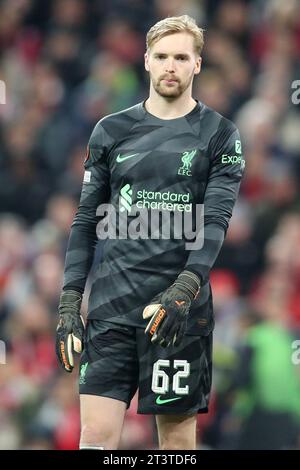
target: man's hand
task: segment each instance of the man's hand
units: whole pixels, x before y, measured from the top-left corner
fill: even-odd
[[[151,318],[144,332],[149,335],[153,343],[159,344],[163,347],[167,347],[171,345],[178,346],[180,343],[185,333],[187,325],[187,318],[192,302],[198,295],[200,287],[200,281],[197,275],[188,271],[183,271],[172,285],[165,291],[157,295],[147,307],[143,310],[143,319]]]
[[[56,333],[56,353],[59,361],[63,368],[68,372],[72,372],[74,365],[73,351],[80,353],[82,349],[84,329],[84,323],[80,313],[81,304],[82,300],[82,296],[79,292],[71,290],[63,291],[60,298],[59,311],[59,321]]]

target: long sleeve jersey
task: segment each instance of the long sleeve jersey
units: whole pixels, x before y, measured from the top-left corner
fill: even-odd
[[[197,100],[193,110],[185,116],[167,120],[159,118],[149,113],[142,102],[130,108],[103,118],[96,124],[89,141],[80,204],[71,229],[65,264],[64,289],[74,289],[83,292],[88,274],[92,265],[97,236],[105,226],[114,227],[117,236],[110,236],[104,241],[102,258],[96,270],[89,299],[88,318],[144,328],[145,322],[142,317],[143,310],[153,297],[171,285],[182,270],[187,269],[197,274],[201,281],[200,294],[192,305],[188,319],[188,334],[207,334],[213,329],[214,323],[209,273],[221,248],[236,199],[245,164],[242,153],[239,132],[233,123]],[[154,234],[147,228],[149,236],[130,236],[130,226],[137,228],[138,209],[143,214],[161,213],[160,226]],[[202,241],[196,249],[188,247],[186,236],[178,236],[178,219],[184,227],[184,217],[191,218],[193,227]],[[106,204],[113,209],[109,224],[102,209]],[[170,236],[160,236],[167,222],[170,226]],[[198,218],[200,211],[202,216],[200,225]],[[124,228],[129,230],[124,237]]]

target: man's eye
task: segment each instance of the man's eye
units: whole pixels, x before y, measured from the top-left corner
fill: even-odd
[[[181,61],[185,61],[188,59],[186,57],[182,56],[177,58],[179,59],[177,60]]]

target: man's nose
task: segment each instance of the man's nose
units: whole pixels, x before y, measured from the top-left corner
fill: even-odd
[[[175,63],[174,58],[168,58],[167,62],[166,63],[166,71],[170,73],[170,72],[174,72],[175,70]]]

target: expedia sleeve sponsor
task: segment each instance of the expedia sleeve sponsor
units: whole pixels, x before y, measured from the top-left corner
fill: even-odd
[[[242,152],[242,145],[238,129],[229,121],[224,118],[216,135],[209,146],[209,155],[211,162],[210,170],[204,200],[204,205],[205,223],[217,223],[223,227],[226,232],[228,225],[238,193],[241,179],[243,175],[245,164]]]
[[[232,164],[230,165],[236,164],[240,165],[242,169],[245,167],[245,161],[241,155],[231,155],[223,154],[222,156],[222,160],[221,160],[223,164]]]
[[[216,154],[214,158],[214,167],[217,165],[224,165],[228,167],[233,166],[235,168],[225,168],[225,173],[229,173],[232,175],[236,174],[240,174],[240,178],[242,176],[245,166],[245,161],[242,152],[242,146],[240,138],[239,132],[236,128],[235,130],[224,145],[224,147],[216,150]]]
[[[229,223],[237,196],[245,164],[243,159],[241,142],[239,133],[235,126],[229,121],[223,119],[220,126],[209,147],[209,157],[211,162],[209,175],[204,198],[204,241],[201,249],[192,251],[188,258],[185,268],[193,271],[200,276],[202,285],[207,282],[210,270],[213,266],[221,248]]]

